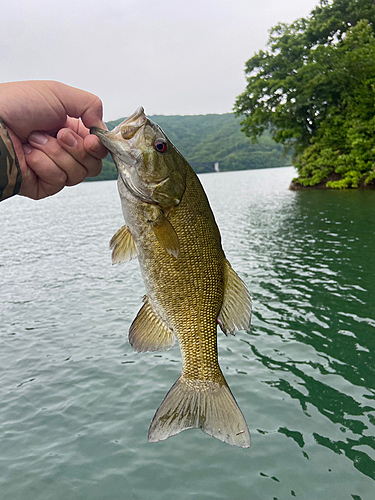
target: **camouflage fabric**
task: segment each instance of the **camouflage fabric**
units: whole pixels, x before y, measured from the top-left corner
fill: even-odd
[[[10,197],[18,193],[20,188],[22,178],[18,160],[14,150],[13,144],[3,123],[0,118],[0,201]]]

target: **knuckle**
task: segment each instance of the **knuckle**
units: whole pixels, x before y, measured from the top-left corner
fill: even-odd
[[[96,160],[93,164],[91,169],[89,171],[89,176],[94,177],[98,176],[100,173],[102,169],[102,161],[100,160]]]
[[[101,116],[103,112],[103,104],[101,100],[98,96],[95,95],[94,98],[93,105],[93,107]]]
[[[81,168],[74,169],[74,170],[71,175],[68,176],[66,183],[67,186],[73,186],[78,184],[84,181],[88,174],[87,170],[83,167],[81,165]]]
[[[66,185],[68,180],[68,176],[66,172],[63,170],[59,168],[56,174],[56,184],[58,184],[62,186],[64,186]]]

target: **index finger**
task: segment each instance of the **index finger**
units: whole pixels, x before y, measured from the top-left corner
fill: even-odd
[[[84,144],[85,150],[93,156],[98,159],[103,159],[108,155],[108,151],[102,144],[98,137],[90,133],[89,129],[87,129],[80,119],[68,117],[66,122],[64,128],[59,131],[57,138],[60,142],[61,137],[67,132],[67,129],[72,130],[82,138],[84,139]],[[107,127],[104,125],[105,129]]]

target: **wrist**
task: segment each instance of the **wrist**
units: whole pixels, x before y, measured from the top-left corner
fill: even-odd
[[[0,117],[0,201],[10,197],[18,193],[19,192],[22,180],[21,172],[19,162],[15,151],[14,146],[7,129]]]

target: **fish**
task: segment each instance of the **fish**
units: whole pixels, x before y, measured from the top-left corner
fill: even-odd
[[[129,329],[129,341],[136,352],[163,351],[172,348],[177,337],[182,359],[182,372],[156,411],[148,431],[148,442],[159,442],[190,428],[197,428],[225,443],[244,448],[250,447],[250,433],[244,417],[225,379],[218,362],[217,339],[217,324],[226,335],[234,335],[237,330],[250,328],[252,304],[250,295],[243,281],[232,268],[223,251],[220,233],[207,197],[199,179],[189,164],[159,126],[146,116],[142,106],[111,131],[98,128],[91,129],[111,154],[118,172],[118,187],[125,223],[113,236],[110,243],[113,263],[125,262],[138,257],[146,292],[142,306]]]

